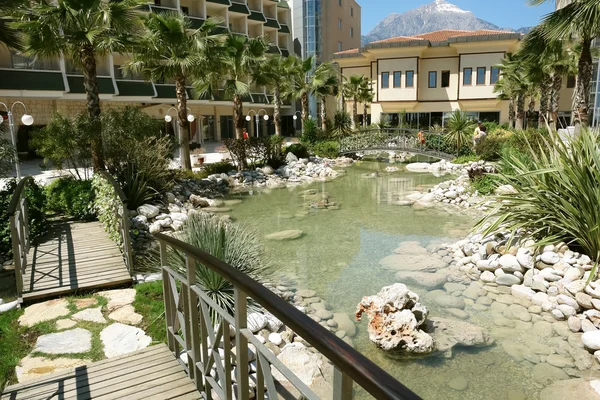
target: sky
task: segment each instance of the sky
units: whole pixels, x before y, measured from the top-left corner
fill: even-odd
[[[511,28],[516,29],[536,25],[542,16],[554,10],[555,2],[551,0],[540,6],[529,6],[526,0],[448,0],[448,2],[455,5],[464,10],[473,12],[479,18],[503,28]],[[391,13],[403,13],[407,11],[432,2],[434,0],[358,0],[362,10],[362,35],[367,34],[382,20]]]

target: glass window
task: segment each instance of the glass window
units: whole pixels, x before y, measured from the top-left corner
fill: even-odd
[[[484,85],[485,83],[485,78],[486,68],[484,67],[478,67],[477,70],[477,82],[476,80],[477,85]]]
[[[437,72],[435,71],[430,71],[429,74],[428,87],[431,88],[435,88],[437,85]]]
[[[381,88],[389,88],[389,72],[382,72],[381,77]]]
[[[340,6],[342,6],[342,0],[338,0],[339,7]]]
[[[480,112],[478,116],[478,119],[483,122],[494,122],[499,124],[500,122],[500,113],[498,112]]]
[[[354,31],[352,26],[350,29],[350,37],[354,37]]]
[[[405,74],[405,87],[410,88],[414,87],[414,71],[406,71]]]
[[[472,68],[464,68],[463,71],[463,85],[472,85]]]
[[[401,86],[401,72],[399,71],[395,71],[393,77],[393,87],[396,88],[400,88]]]
[[[567,88],[574,88],[575,86],[576,81],[576,77],[573,75],[568,75],[567,78]]]
[[[494,84],[498,82],[500,74],[500,72],[499,68],[495,67],[491,67],[491,71],[490,84]]]
[[[342,21],[339,17],[338,19],[338,29],[341,30],[342,28]]]
[[[181,6],[181,12],[185,15],[189,15],[189,7]]]
[[[341,41],[339,42],[338,43],[338,51],[342,51],[343,49],[343,45]]]
[[[441,78],[441,87],[445,88],[450,86],[450,71],[442,71]]]
[[[353,17],[353,7],[351,7],[350,10],[350,16]]]

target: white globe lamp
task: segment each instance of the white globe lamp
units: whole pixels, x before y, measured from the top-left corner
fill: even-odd
[[[171,122],[172,121],[172,117],[170,115],[166,115],[165,118],[164,118],[167,123]]]
[[[293,120],[297,120],[298,118],[295,114],[293,117]]]
[[[268,116],[270,115],[264,115],[264,120],[267,121],[268,121],[270,117]]]
[[[245,117],[246,121],[249,121],[247,122],[251,121],[251,117],[252,116],[248,115]]]
[[[27,126],[33,125],[34,119],[31,115],[27,114],[24,114],[21,119],[22,123]]]
[[[187,119],[190,123],[194,121],[195,120],[195,116],[193,114],[189,114],[187,117]]]

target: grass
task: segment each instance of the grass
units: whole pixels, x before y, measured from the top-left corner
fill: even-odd
[[[166,343],[166,326],[164,305],[163,298],[163,290],[162,281],[153,281],[155,282],[142,283],[135,286],[136,292],[136,296],[133,305],[137,312],[143,316],[141,327],[153,340],[153,342]]]
[[[476,190],[477,190],[480,195],[486,196],[492,194],[498,185],[498,180],[494,176],[486,174],[471,181],[471,187]]]
[[[473,154],[468,155],[459,156],[453,160],[452,161],[453,164],[465,164],[479,161],[480,159],[477,155]]]

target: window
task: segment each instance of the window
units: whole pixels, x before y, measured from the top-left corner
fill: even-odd
[[[472,85],[472,68],[464,68],[463,71],[463,85]]]
[[[342,4],[342,0],[338,0],[338,4],[341,8]]]
[[[431,88],[435,88],[437,85],[437,72],[435,71],[430,71],[429,74],[428,87]]]
[[[411,87],[410,88],[414,87],[414,71],[406,71],[405,74],[405,87],[407,88]]]
[[[576,84],[576,77],[573,75],[568,75],[567,78],[567,88],[574,88]]]
[[[181,6],[181,12],[185,15],[189,15],[189,8],[184,6]]]
[[[389,88],[389,72],[382,72],[381,77],[381,87],[382,89]]]
[[[343,49],[343,45],[341,41],[339,41],[338,44],[338,51],[342,51]]]
[[[498,82],[500,75],[500,69],[496,67],[491,67],[491,71],[490,84],[492,84],[492,85]]]
[[[486,68],[484,67],[478,67],[477,70],[476,84],[479,85],[485,85],[485,78]]]
[[[338,19],[338,30],[341,30],[342,28],[342,21],[339,17]]]
[[[161,4],[161,0],[154,0],[154,5],[159,6],[163,5]]]
[[[400,88],[401,86],[401,72],[399,71],[395,71],[393,75],[393,87],[396,88]]]
[[[350,16],[353,17],[353,7],[351,7],[350,10]]]
[[[441,87],[445,88],[450,86],[450,71],[442,71],[441,78]]]
[[[352,26],[350,29],[350,37],[354,37],[354,31]]]

